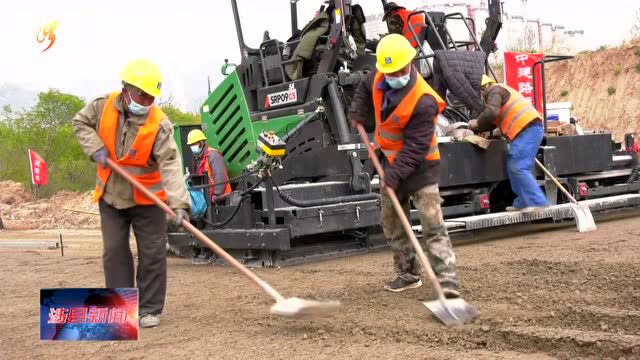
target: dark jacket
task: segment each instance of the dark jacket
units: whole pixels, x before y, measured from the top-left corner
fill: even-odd
[[[443,99],[448,89],[453,96],[464,104],[470,110],[470,114],[472,118],[477,116],[482,110],[482,104],[481,95],[479,90],[482,76],[484,71],[486,56],[483,52],[475,51],[451,51],[435,50],[433,87]]]
[[[434,97],[430,95],[423,95],[417,103],[412,116],[406,126],[403,133],[404,146],[397,156],[393,164],[388,164],[384,160],[385,173],[384,182],[401,194],[411,194],[425,186],[437,183],[440,175],[440,161],[428,161],[424,159],[428,152],[435,129],[434,118],[438,113],[438,106]],[[354,94],[348,115],[349,119],[366,124],[368,128],[372,129],[375,122],[372,88],[376,71],[372,71],[358,85]],[[384,122],[414,85],[418,75],[415,66],[411,72],[411,80],[404,88],[395,90],[390,88],[385,81],[380,84],[385,93],[381,117]]]
[[[483,93],[484,101],[484,109],[478,116],[478,131],[491,131],[497,127],[496,120],[500,115],[500,109],[507,103],[510,98],[510,92],[501,86],[494,85],[490,85]]]

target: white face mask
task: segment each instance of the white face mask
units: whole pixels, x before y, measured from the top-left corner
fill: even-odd
[[[130,101],[128,105],[128,109],[135,115],[141,116],[147,114],[150,110],[151,105],[147,106],[144,106],[139,104],[134,101],[129,93],[127,93],[129,96]]]
[[[410,73],[399,77],[393,77],[385,75],[385,80],[389,85],[391,87],[395,89],[399,89],[402,88],[407,85],[410,79]]]
[[[192,152],[194,153],[192,154],[198,155],[201,151],[200,146],[196,144],[195,145],[191,145],[190,147]]]

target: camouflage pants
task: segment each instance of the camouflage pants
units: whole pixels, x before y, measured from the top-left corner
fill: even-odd
[[[447,230],[445,226],[440,205],[442,201],[438,191],[438,185],[434,184],[422,188],[412,195],[414,205],[419,212],[423,231],[423,236],[420,242],[440,283],[448,282],[458,285],[455,267],[455,257]],[[382,201],[382,223],[385,237],[389,246],[393,250],[394,268],[398,276],[409,281],[414,281],[420,278],[421,269],[414,250],[406,234],[399,218],[387,193],[383,190]],[[410,203],[409,195],[399,200],[407,216],[409,215]]]

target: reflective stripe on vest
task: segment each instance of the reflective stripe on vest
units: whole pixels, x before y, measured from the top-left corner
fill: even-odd
[[[413,30],[416,36],[420,36],[421,33],[426,26],[425,16],[422,13],[413,15],[409,20],[409,15],[413,12],[405,9],[397,9],[395,12],[396,15],[400,16],[403,22],[402,34],[411,44],[414,48],[418,47],[416,39],[411,32],[410,29],[414,29]]]
[[[439,113],[443,111],[446,105],[442,98],[427,84],[421,76],[416,76],[416,82],[384,122],[382,120],[382,107],[384,92],[377,88],[381,81],[384,81],[384,74],[377,72],[374,78],[372,89],[374,109],[376,121],[375,141],[385,155],[389,163],[393,163],[397,155],[401,150],[404,144],[403,139],[403,132],[405,127],[413,114],[414,109],[417,103],[423,95],[432,95],[438,104]],[[434,130],[429,150],[425,156],[425,160],[440,160],[440,154],[438,149],[437,136]],[[437,125],[437,113],[433,120]]]
[[[500,108],[500,117],[496,120],[503,135],[507,137],[509,140],[513,140],[527,125],[533,121],[541,119],[541,116],[531,103],[520,93],[514,89],[504,84],[497,84],[494,86],[499,86],[507,90],[510,95],[509,100]]]
[[[144,124],[140,126],[131,147],[122,158],[117,158],[115,150],[116,136],[119,114],[115,106],[115,101],[120,92],[110,94],[102,112],[99,125],[98,134],[108,152],[110,158],[163,201],[167,200],[167,196],[162,185],[160,173],[157,164],[149,165],[149,161],[160,123],[166,116],[158,106],[152,105]],[[97,175],[96,186],[93,197],[93,201],[98,201],[102,196],[112,171],[110,167],[97,166]],[[133,192],[133,200],[138,205],[152,205],[154,202],[134,187]]]
[[[391,141],[399,141],[403,140],[403,134],[401,133],[397,134],[391,133],[382,129],[380,131],[380,136],[385,139]]]
[[[215,174],[208,161],[211,150],[220,154],[220,156],[224,159],[223,155],[219,150],[209,147],[207,152],[203,156],[200,162],[198,170],[198,175],[202,175],[202,171],[203,169],[207,172],[209,185],[210,185],[210,196],[213,202],[215,198]],[[229,182],[227,182],[222,195],[225,195],[232,192],[231,186]],[[224,180],[228,181],[228,174],[225,166]]]

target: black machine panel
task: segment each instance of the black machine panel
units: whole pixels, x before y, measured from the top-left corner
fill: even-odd
[[[445,25],[445,12],[428,12],[436,28],[435,30],[431,26],[427,26],[426,39],[430,47],[434,50],[444,50],[441,44],[438,39],[438,35],[445,43],[445,46],[447,46],[446,42],[447,36]]]
[[[613,151],[613,146],[611,134],[585,134],[587,135],[564,136],[550,136],[546,137],[546,145],[556,147],[555,155],[556,169],[558,175],[565,175],[607,170],[611,166]]]
[[[305,102],[307,90],[309,82],[309,78],[304,78],[299,80],[271,86],[258,89],[257,94],[258,107],[261,111],[301,104]]]
[[[273,178],[277,185],[293,179],[316,178],[320,178],[343,175],[348,177],[351,167],[348,158],[343,151],[338,151],[336,146],[328,146],[323,122],[319,121],[315,121],[302,128],[300,132],[291,137],[287,143],[287,153],[282,162],[283,169],[277,169],[273,171]]]
[[[506,164],[507,142],[500,140],[493,140],[489,149],[483,150],[474,145],[465,142],[445,143],[440,143],[439,148],[441,156],[441,170],[439,186],[442,188],[463,185],[502,181],[507,179],[506,170],[505,168]]]
[[[188,133],[192,130],[197,129],[201,129],[201,125],[182,125],[176,128],[180,133],[180,137],[181,143],[179,145],[182,150],[181,154],[183,159],[183,166],[188,167],[192,173],[194,172],[192,168],[193,159],[193,155],[189,148],[187,144]]]
[[[509,180],[506,171],[507,142],[502,140],[492,140],[490,148],[483,150],[469,143],[462,142],[452,143],[440,143],[439,148],[441,155],[441,172],[439,184],[441,188]],[[555,152],[554,163],[558,176],[608,170],[611,166],[613,150],[611,134],[587,134],[587,135],[565,136],[547,136],[543,142],[543,146],[555,146]],[[539,176],[544,175],[535,168],[535,173]]]

